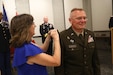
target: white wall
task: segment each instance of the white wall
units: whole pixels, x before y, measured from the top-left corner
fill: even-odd
[[[64,0],[64,9],[65,19],[66,29],[70,27],[70,24],[68,19],[69,19],[71,9],[76,8],[74,7],[79,8],[83,8],[83,1],[81,0]]]
[[[2,11],[2,1],[0,0],[0,11]]]
[[[108,27],[109,21],[110,16],[112,16],[112,0],[91,0],[92,10],[92,27],[93,31],[105,31],[110,29]]]
[[[27,13],[29,14],[30,12],[29,6],[30,8],[29,4],[29,0],[15,0],[16,8],[18,14]]]
[[[52,1],[53,0],[29,0],[30,10],[30,14],[32,14],[34,18],[34,21],[36,25],[35,32],[35,36],[39,36],[40,35],[39,28],[39,24],[40,26],[43,22],[43,17],[46,16],[48,17],[50,24],[51,22],[54,26],[53,14],[53,10],[52,6],[53,8]]]
[[[57,30],[58,29],[59,32],[65,29],[64,15],[64,9],[63,4],[63,0],[52,0],[53,2],[53,7],[54,21],[54,26]]]

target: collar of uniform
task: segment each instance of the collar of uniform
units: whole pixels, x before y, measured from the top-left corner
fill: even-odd
[[[84,30],[81,32],[83,33],[79,33],[72,28],[73,30],[77,35],[78,36],[81,34],[84,36]]]

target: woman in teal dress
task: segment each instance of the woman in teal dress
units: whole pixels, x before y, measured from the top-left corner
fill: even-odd
[[[36,26],[35,25],[33,21],[33,17],[31,15],[27,14],[21,14],[19,15],[18,15],[12,18],[10,26],[11,37],[10,44],[11,42],[11,47],[14,47],[15,49],[13,61],[13,68],[14,66],[17,70],[18,75],[48,75],[46,68],[46,66],[59,66],[60,64],[60,58],[61,54],[60,49],[59,36],[56,29],[50,30],[48,35],[43,45],[42,46],[38,46],[37,44],[32,42],[32,38],[35,33],[34,31]],[[47,49],[49,45],[49,42],[51,38],[53,38],[54,44],[54,52],[52,56],[45,53],[45,52]]]

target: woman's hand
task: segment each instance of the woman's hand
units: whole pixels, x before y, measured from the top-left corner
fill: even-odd
[[[59,35],[57,29],[53,29],[48,32],[48,33],[53,39],[54,40],[59,40]]]

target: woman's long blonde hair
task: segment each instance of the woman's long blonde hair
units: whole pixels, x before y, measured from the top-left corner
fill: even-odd
[[[31,35],[30,36],[29,29],[33,23],[33,17],[29,14],[20,14],[22,15],[18,15],[12,18],[10,25],[11,41],[10,39],[11,47],[19,47],[23,45],[25,43],[30,43],[31,41],[32,36]]]

